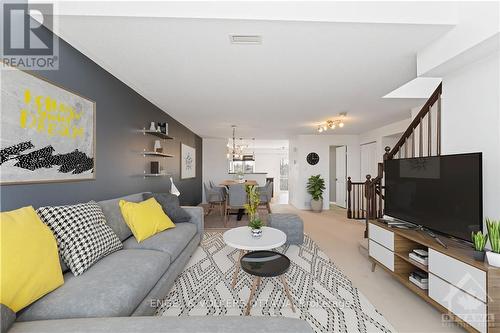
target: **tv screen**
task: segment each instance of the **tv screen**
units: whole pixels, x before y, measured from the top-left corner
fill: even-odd
[[[472,231],[482,230],[482,153],[477,153],[417,158],[385,160],[385,206],[384,211],[385,215],[422,226],[437,232],[468,241],[470,241]]]

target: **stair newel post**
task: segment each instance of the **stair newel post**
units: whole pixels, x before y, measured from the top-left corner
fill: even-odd
[[[347,186],[348,197],[347,200],[347,216],[349,219],[352,218],[352,213],[351,200],[352,184],[351,177],[348,177]]]
[[[391,150],[392,149],[388,146],[387,146],[384,148],[385,152],[383,156],[383,159],[384,161],[389,159],[389,153]]]
[[[366,175],[366,180],[364,186],[364,195],[366,202],[365,223],[365,228],[364,237],[368,239],[368,222],[370,218],[371,214],[372,206],[372,202],[371,198],[372,194],[372,186],[371,175]]]

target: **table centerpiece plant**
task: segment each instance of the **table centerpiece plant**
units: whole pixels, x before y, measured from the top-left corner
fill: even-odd
[[[262,220],[258,217],[258,207],[260,203],[260,196],[257,187],[253,185],[248,185],[250,186],[246,186],[246,190],[248,197],[248,203],[244,205],[247,215],[248,213],[249,222],[248,226],[250,227],[253,237],[260,237],[262,234],[262,230],[263,224]]]
[[[500,267],[500,221],[497,221],[486,218],[486,222],[488,233],[488,235],[491,247],[491,251],[486,252],[487,259],[489,264],[496,267]]]
[[[476,233],[472,232],[472,239],[473,243],[474,251],[473,255],[475,260],[482,261],[484,261],[485,255],[485,251],[484,251],[488,238],[488,234],[484,235],[481,231],[476,232]]]

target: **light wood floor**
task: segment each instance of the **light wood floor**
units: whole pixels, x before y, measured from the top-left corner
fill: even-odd
[[[342,270],[372,303],[399,332],[465,332],[461,328],[455,325],[443,324],[441,320],[441,314],[426,302],[412,293],[398,282],[390,277],[388,273],[378,267],[373,274],[365,251],[359,251],[359,241],[363,239],[364,223],[346,218],[345,210],[336,208],[320,213],[298,210],[289,205],[274,205],[271,210],[275,213],[297,213],[304,221],[304,230]]]
[[[289,205],[273,205],[271,210],[275,213],[296,213],[303,219],[305,231],[342,270],[372,303],[386,318],[395,328],[399,332],[465,332],[461,328],[453,324],[442,323],[440,313],[427,303],[412,293],[398,282],[390,277],[383,269],[377,268],[375,272],[371,273],[371,265],[367,258],[367,252],[359,249],[359,243],[363,238],[364,222],[346,219],[346,210],[333,206],[331,210],[318,213],[298,210]],[[212,212],[205,220],[205,227],[209,229],[222,228],[223,224],[218,212]],[[245,216],[241,222],[236,222],[236,217],[232,216],[228,224],[228,228],[246,225],[248,222]],[[266,213],[262,212],[262,218],[267,219]]]

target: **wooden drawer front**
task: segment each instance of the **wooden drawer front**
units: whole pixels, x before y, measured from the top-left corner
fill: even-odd
[[[371,223],[369,223],[369,238],[384,246],[392,251],[394,251],[394,233]]]
[[[385,266],[392,271],[394,271],[394,253],[386,248],[371,240],[369,240],[369,255]]]
[[[479,331],[479,332],[487,333],[486,318],[486,304],[464,292],[432,274],[429,274],[429,296],[444,307]]]
[[[486,291],[486,272],[464,263],[441,253],[432,249],[429,249],[429,271],[433,274],[440,277],[444,280],[476,297],[486,303],[487,298]]]

